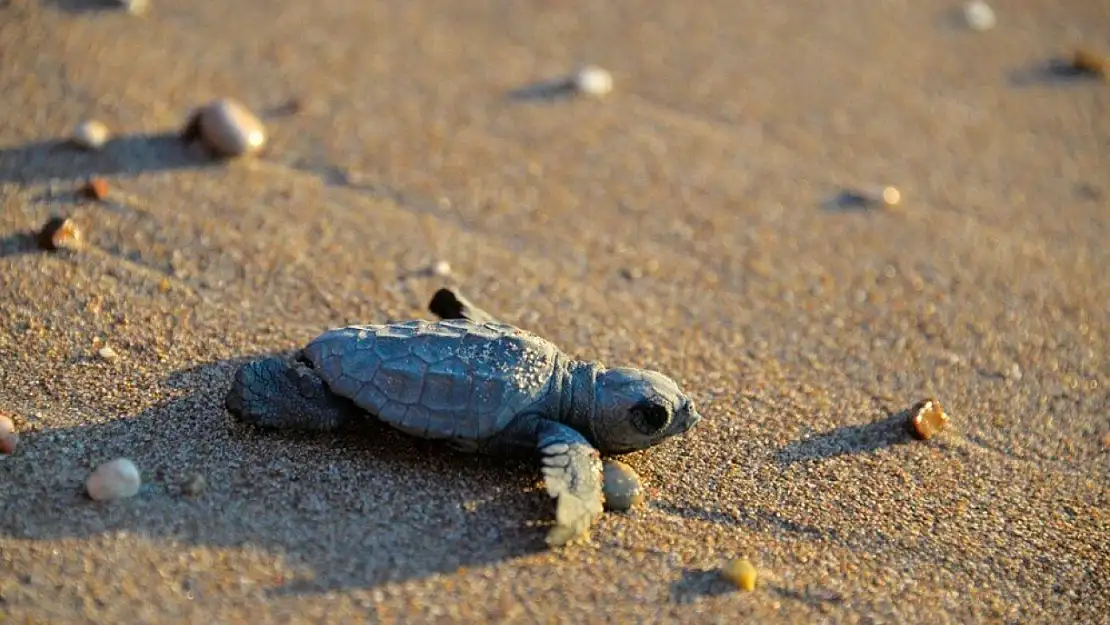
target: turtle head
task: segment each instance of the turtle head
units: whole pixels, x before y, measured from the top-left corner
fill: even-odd
[[[654,371],[629,368],[614,368],[599,372],[596,379],[594,406],[595,421],[591,425],[594,442],[603,453],[624,453],[646,448],[656,444],[667,438],[689,431],[701,418],[692,401],[670,377]]]

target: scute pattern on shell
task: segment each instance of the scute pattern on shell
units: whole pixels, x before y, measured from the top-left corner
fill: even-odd
[[[478,324],[463,320],[411,321],[387,325],[358,325],[326,331],[302,350],[330,388],[400,430],[425,438],[484,439],[499,432],[522,410],[550,392],[559,349],[545,339],[503,323]]]

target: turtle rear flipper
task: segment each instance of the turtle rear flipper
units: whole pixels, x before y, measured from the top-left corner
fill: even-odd
[[[352,416],[355,408],[342,398],[332,393],[325,384],[310,368],[299,362],[291,365],[280,359],[271,357],[245,364],[237,371],[225,399],[225,407],[239,420],[262,428],[316,431],[327,431],[337,429]]]
[[[581,536],[587,535],[592,524],[603,513],[602,466],[599,452],[577,431],[559,422],[547,421],[541,425],[538,445],[542,458],[542,469],[548,494],[556,499],[556,526],[549,531],[546,538],[547,543],[553,546],[561,546]]]

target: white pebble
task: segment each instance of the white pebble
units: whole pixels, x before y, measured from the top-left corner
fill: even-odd
[[[970,27],[977,31],[984,31],[989,30],[995,26],[996,22],[996,17],[994,11],[987,3],[982,0],[973,0],[965,5],[964,10],[965,19]]]
[[[441,260],[435,263],[432,268],[433,274],[441,277],[445,277],[451,274],[452,270],[451,265],[447,261]]]
[[[110,137],[110,132],[107,126],[101,122],[94,120],[87,120],[78,125],[75,130],[72,141],[76,146],[89,150],[99,150],[106,144]]]
[[[114,361],[118,358],[118,354],[114,349],[109,346],[105,346],[98,350],[98,356],[102,359],[109,362]]]
[[[92,499],[98,501],[111,501],[131,497],[138,493],[141,485],[140,473],[135,465],[130,459],[120,458],[102,464],[95,469],[87,480],[86,485],[87,492]]]
[[[612,91],[613,85],[613,79],[610,72],[600,67],[591,65],[582,68],[576,73],[573,80],[575,88],[582,93],[595,96],[599,96],[604,95]]]
[[[262,122],[248,109],[236,100],[225,98],[208,103],[195,112],[197,127],[201,138],[213,151],[226,156],[238,156],[259,151],[267,140]]]

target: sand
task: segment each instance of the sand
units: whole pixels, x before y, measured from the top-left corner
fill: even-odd
[[[593,3],[558,0],[515,2],[155,2],[143,17],[81,0],[9,0],[0,4],[0,408],[14,415],[22,436],[17,453],[0,461],[0,611],[10,623],[637,622],[1106,623],[1110,606],[1110,364],[1108,84],[1050,78],[1037,67],[1082,42],[1109,50],[1110,4],[1083,0],[997,3],[998,27],[978,34],[953,23],[954,3],[906,1]],[[262,434],[233,422],[220,406],[235,366],[251,357],[295,348],[327,327],[428,316],[426,301],[443,284],[455,285],[486,310],[544,335],[577,357],[658,369],[680,378],[706,417],[690,435],[624,458],[649,489],[642,509],[604,515],[587,545],[547,552],[542,539],[553,510],[532,463],[468,457],[374,427],[333,435]],[[193,108],[216,97],[235,97],[263,117],[270,139],[263,155],[215,162],[174,138]],[[587,63],[611,70],[615,89],[602,99],[528,99],[510,95]],[[87,500],[81,487],[93,466],[120,455],[136,461],[146,484],[136,497],[108,505]],[[70,215],[85,232],[84,250],[41,253],[25,235],[54,214]],[[825,201],[847,185],[896,185],[903,199],[895,209],[831,210]],[[928,442],[910,439],[900,412],[929,395],[942,401],[952,424]],[[79,121],[104,121],[117,136],[98,154],[62,145]],[[755,592],[736,591],[714,571],[732,557],[748,558],[760,571]],[[72,199],[87,176],[104,176],[112,189],[105,203]],[[424,273],[438,259],[454,268],[449,280]],[[191,496],[181,491],[199,473],[207,489]]]

